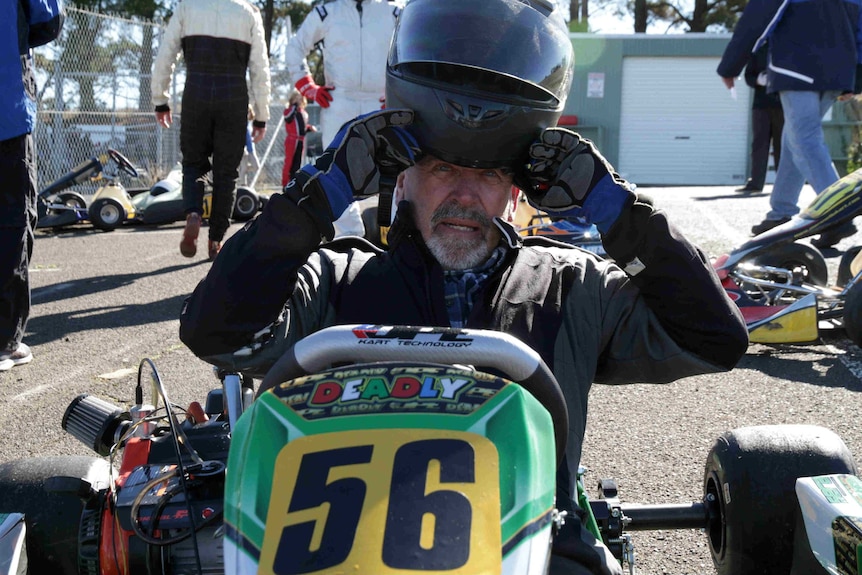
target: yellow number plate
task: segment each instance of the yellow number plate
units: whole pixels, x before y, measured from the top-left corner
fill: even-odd
[[[258,574],[274,575],[319,574],[393,575],[413,571],[429,575],[499,575],[501,568],[501,546],[498,453],[490,440],[472,433],[427,429],[397,429],[341,432],[304,437],[287,444],[276,459],[273,486]]]

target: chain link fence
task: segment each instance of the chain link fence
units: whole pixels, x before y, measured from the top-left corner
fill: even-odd
[[[121,152],[138,168],[141,177],[134,179],[122,174],[121,181],[129,188],[148,188],[180,163],[179,135],[182,119],[181,100],[184,77],[182,58],[178,63],[172,80],[171,101],[174,123],[170,129],[162,129],[156,123],[151,100],[151,73],[164,23],[99,14],[68,6],[63,33],[56,41],[36,50],[35,54],[39,99],[38,121],[34,135],[37,148],[39,189],[43,188],[81,163],[111,147]],[[291,85],[287,73],[274,56],[271,63],[273,94],[270,120],[265,140],[255,145],[261,166],[258,174],[253,174],[258,191],[279,189],[284,158],[284,127],[280,121]],[[84,194],[93,193],[97,184],[82,184],[74,189]],[[319,111],[310,105],[309,112],[315,123]],[[312,139],[311,146],[320,145]]]

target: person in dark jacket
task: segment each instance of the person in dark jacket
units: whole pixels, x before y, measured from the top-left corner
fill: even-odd
[[[780,98],[777,93],[768,93],[766,89],[767,48],[764,44],[752,55],[745,69],[744,76],[746,84],[753,89],[751,117],[753,135],[750,155],[751,175],[745,185],[736,191],[747,193],[761,192],[765,184],[770,148],[771,144],[775,166],[779,166],[781,149],[781,138],[784,122],[784,118]]]
[[[22,342],[30,312],[29,266],[34,244],[34,232],[37,222],[36,157],[32,133],[36,120],[36,83],[34,75],[32,48],[46,44],[59,36],[64,20],[63,2],[59,0],[8,0],[0,4],[0,135],[0,239],[0,371],[6,371],[15,366],[29,363],[33,357],[30,348]]]
[[[556,504],[576,518],[575,481],[586,424],[588,394],[592,383],[668,382],[690,375],[731,370],[747,349],[747,330],[738,308],[728,299],[706,255],[688,241],[646,197],[634,193],[590,143],[567,129],[553,127],[561,114],[571,82],[574,56],[568,34],[551,18],[544,0],[411,0],[403,10],[387,65],[386,109],[364,115],[345,125],[315,164],[304,166],[281,194],[274,194],[258,218],[228,240],[210,271],[186,301],[180,319],[180,338],[196,355],[213,364],[261,376],[288,349],[306,335],[335,324],[363,323],[493,329],[510,333],[535,349],[552,369],[564,392],[571,423]],[[511,224],[519,193],[515,182],[537,208],[557,214],[579,213],[598,226],[611,261],[571,246],[538,237],[524,239]],[[320,244],[334,235],[333,221],[358,197],[379,193],[381,177],[396,174],[396,215],[388,234],[388,251],[381,251],[358,237]],[[621,573],[620,565],[577,519],[568,521],[553,542],[552,573]]]
[[[752,228],[752,234],[757,235],[787,221],[799,211],[798,198],[806,180],[818,194],[839,178],[825,140],[821,122],[824,115],[841,94],[855,92],[856,68],[862,60],[862,3],[858,0],[749,0],[721,59],[717,71],[726,86],[732,88],[736,77],[741,73],[751,54],[768,40],[767,92],[780,94],[785,121],[782,139],[782,161],[779,165],[770,199],[771,208],[763,221]],[[832,245],[843,237],[855,233],[855,227],[850,223],[840,229],[821,235],[815,242],[821,247]]]

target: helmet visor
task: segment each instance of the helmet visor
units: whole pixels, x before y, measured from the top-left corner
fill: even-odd
[[[546,101],[549,106],[556,107],[565,101],[571,82],[573,51],[568,34],[551,18],[521,0],[505,0],[490,2],[483,0],[410,0],[400,15],[389,57],[389,68],[412,76],[411,71],[422,70],[421,75],[427,77],[429,67],[437,67],[439,72],[447,75],[446,81],[452,83],[460,68],[491,72],[483,77],[490,78],[502,76],[517,79],[532,86],[529,94],[500,93],[502,97],[521,96],[537,101]],[[483,74],[462,74],[473,82]],[[465,86],[465,90],[472,88],[486,90],[489,86]]]

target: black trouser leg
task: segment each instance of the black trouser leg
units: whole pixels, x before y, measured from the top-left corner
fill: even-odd
[[[758,188],[762,188],[765,182],[770,145],[770,121],[769,114],[767,109],[756,108],[752,110],[752,127],[753,135],[751,151],[751,169],[750,186]]]
[[[213,241],[221,241],[229,228],[235,197],[235,189],[238,176],[238,167],[243,158],[247,125],[247,109],[238,105],[228,110],[221,110],[214,127],[212,169],[213,173],[213,187],[212,208],[210,216],[209,239]]]
[[[229,226],[239,165],[243,155],[248,117],[248,92],[245,77],[217,74],[190,74],[186,81],[183,99],[183,112],[181,134],[181,150],[183,154],[184,181],[183,192],[187,211],[202,211],[202,195],[193,182],[187,182],[186,174],[202,174],[211,169],[213,186],[212,203],[209,220],[209,240],[221,241]]]
[[[182,190],[184,210],[186,214],[194,212],[199,214],[203,214],[203,187],[198,184],[198,180],[211,170],[210,158],[213,148],[213,125],[214,119],[209,106],[201,104],[188,97],[184,97],[183,104],[183,112],[181,120],[180,145],[182,155],[183,177]]]
[[[30,312],[31,300],[29,281],[29,267],[34,245],[34,230],[37,223],[35,150],[32,136],[26,134],[0,142],[0,178],[3,182],[0,192],[0,349],[15,349],[23,338]]]

